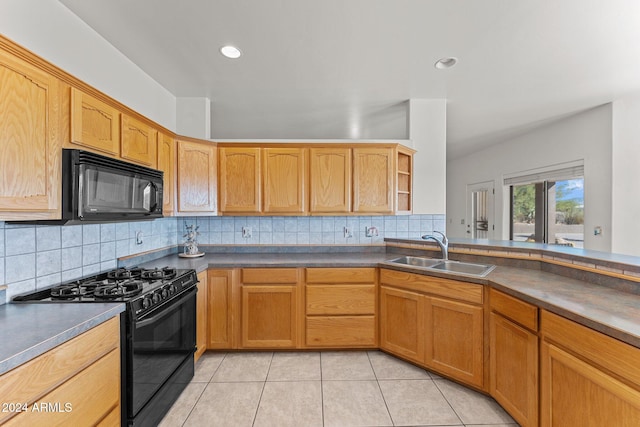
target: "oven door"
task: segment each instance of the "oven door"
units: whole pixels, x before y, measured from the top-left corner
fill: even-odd
[[[128,371],[129,380],[127,387],[129,418],[135,417],[152,399],[165,384],[169,387],[167,380],[189,359],[192,366],[195,347],[196,315],[196,289],[195,287],[132,322],[131,329]]]

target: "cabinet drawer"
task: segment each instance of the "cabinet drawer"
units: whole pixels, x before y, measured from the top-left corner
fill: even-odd
[[[483,285],[469,283],[453,280],[404,272],[395,270],[381,269],[380,283],[383,284],[393,285],[404,289],[446,297],[468,302],[479,304],[483,303]]]
[[[368,346],[372,347],[376,345],[375,320],[375,316],[329,316],[327,317],[308,317],[306,320],[306,345],[311,347],[314,346]]]
[[[306,268],[306,279],[307,283],[375,283],[376,279],[376,268]]]
[[[490,305],[491,311],[497,312],[506,317],[533,331],[538,331],[538,308],[530,304],[508,295],[494,289],[490,289]]]
[[[375,285],[308,285],[306,288],[306,315],[361,314],[375,314]]]
[[[298,271],[294,268],[252,268],[250,269],[242,269],[242,278],[241,282],[244,284],[294,284],[298,282]]]
[[[120,395],[120,355],[118,350],[112,350],[111,352],[47,394],[38,399],[36,403],[44,404],[48,403],[60,405],[54,409],[44,410],[39,412],[31,410],[20,413],[8,421],[7,426],[17,426],[86,425],[93,425],[119,407]],[[91,393],[86,392],[91,389]]]

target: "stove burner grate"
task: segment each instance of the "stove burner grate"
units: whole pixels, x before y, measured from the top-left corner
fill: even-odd
[[[165,280],[174,278],[177,274],[177,269],[169,267],[165,267],[161,269],[157,268],[153,269],[146,269],[142,270],[141,275],[142,279],[152,280],[156,280],[160,279]]]
[[[129,279],[136,279],[140,277],[143,269],[135,267],[137,268],[120,268],[107,272],[107,278],[112,279],[118,280]]]
[[[130,281],[103,284],[96,287],[93,293],[94,297],[98,299],[110,299],[125,298],[137,295],[141,293],[143,289],[143,282],[139,280],[128,280]]]

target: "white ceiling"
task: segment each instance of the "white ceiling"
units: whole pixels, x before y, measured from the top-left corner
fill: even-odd
[[[351,138],[362,139],[406,139],[406,101],[411,98],[447,98],[447,156],[460,156],[557,118],[601,104],[640,90],[640,0],[160,0],[59,0],[176,97],[209,97],[212,102],[212,138],[281,139]],[[244,56],[234,61],[223,58],[217,50],[226,43],[240,47]],[[432,64],[443,56],[459,57],[456,68],[437,71]]]

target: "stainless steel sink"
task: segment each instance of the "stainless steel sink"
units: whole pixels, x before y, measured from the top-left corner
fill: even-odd
[[[495,268],[495,265],[489,265],[470,263],[454,261],[446,260],[448,261],[443,261],[430,267],[431,269],[450,272],[481,277],[485,276],[491,271]]]
[[[417,267],[422,267],[424,268],[431,267],[443,261],[439,259],[433,259],[420,257],[406,256],[400,257],[386,262],[407,265]]]
[[[489,265],[446,260],[409,256],[404,256],[386,261],[387,264],[404,265],[432,271],[441,271],[476,277],[484,277],[495,268],[495,265]]]

